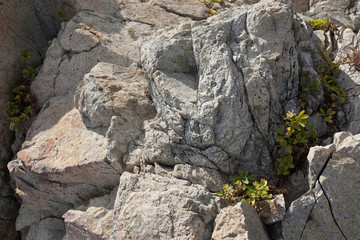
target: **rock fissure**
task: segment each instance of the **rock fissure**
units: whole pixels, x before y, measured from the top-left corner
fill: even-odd
[[[302,240],[303,235],[305,231],[306,227],[308,223],[311,219],[311,215],[316,205],[316,200],[315,200],[311,209],[309,212],[308,217],[307,215],[307,219],[305,223],[302,228],[301,234],[300,235],[299,240]],[[316,199],[315,195],[313,191],[314,190],[311,190],[313,195],[314,199]]]
[[[175,14],[179,16],[187,18],[191,18],[192,20],[197,21],[203,20],[207,17],[199,17],[189,14],[179,12],[173,9],[169,8],[165,5],[157,5],[161,8],[170,13]]]
[[[347,239],[346,235],[345,235],[337,221],[337,220],[334,214],[332,205],[330,200],[326,192],[325,192],[323,187],[320,181],[318,181],[320,187],[323,192],[329,206],[329,209],[332,217],[338,229],[341,233],[345,240],[347,240]]]

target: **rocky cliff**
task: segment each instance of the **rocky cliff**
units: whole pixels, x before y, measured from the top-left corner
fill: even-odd
[[[1,31],[15,32],[7,37],[18,44],[9,54],[14,61],[0,66],[1,74],[11,79],[17,78],[16,53],[28,40],[38,43],[26,47],[37,52],[58,28],[55,9],[64,9],[67,19],[47,50],[45,60],[31,87],[40,111],[31,123],[20,149],[13,158],[10,147],[13,140],[4,119],[2,126],[1,156],[3,166],[12,158],[7,165],[16,197],[21,206],[18,212],[14,194],[8,184],[10,178],[3,167],[4,179],[1,183],[0,217],[3,239],[17,239],[14,228],[21,233],[21,238],[30,240],[47,239],[309,239],[357,239],[360,212],[356,207],[358,202],[359,134],[360,75],[356,67],[347,64],[341,65],[337,80],[346,92],[346,102],[337,107],[333,119],[340,131],[333,138],[330,126],[317,112],[328,98],[318,68],[326,63],[326,59],[341,62],[354,50],[358,49],[358,1],[301,1],[297,0],[225,1],[213,5],[219,15],[209,17],[206,4],[197,0],[116,0],[74,1],[59,3],[28,2],[39,22],[29,24],[35,29],[40,26],[44,29],[39,36],[26,35],[29,27],[15,31],[3,28],[10,22],[0,17]],[[274,156],[278,126],[282,126],[284,113],[292,110],[298,113],[306,109],[310,122],[315,124],[321,145],[310,149],[307,160],[285,180],[277,175],[278,164]],[[266,178],[271,184],[287,188],[285,200],[280,196],[267,203],[278,215],[267,218],[245,202],[224,208],[216,194],[240,169],[248,171],[257,178]],[[328,15],[337,26],[335,31],[314,30],[306,20]],[[308,93],[306,103],[300,98],[305,82],[316,82],[320,90]],[[18,12],[17,4],[4,1],[0,15],[7,9]],[[12,84],[7,79],[1,100],[7,101]],[[13,229],[12,236],[5,236],[9,229]],[[0,116],[5,119],[5,108]]]

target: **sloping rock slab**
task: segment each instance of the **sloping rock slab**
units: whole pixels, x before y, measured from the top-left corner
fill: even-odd
[[[33,209],[48,212],[55,216],[60,217],[69,209],[81,204],[91,198],[105,194],[112,190],[118,183],[120,174],[109,165],[106,161],[106,146],[107,142],[105,137],[93,131],[87,129],[84,124],[78,110],[72,108],[72,98],[66,98],[62,99],[54,99],[54,103],[50,103],[48,108],[42,110],[42,112],[33,124],[21,151],[17,154],[18,158],[8,164],[12,178],[16,180],[17,192],[22,199],[24,206]]]

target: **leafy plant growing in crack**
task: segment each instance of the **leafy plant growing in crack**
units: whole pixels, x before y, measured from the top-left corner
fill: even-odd
[[[214,5],[216,2],[220,3],[223,1],[221,0],[200,0],[200,2],[203,2],[205,4],[206,8],[206,13],[207,17],[213,16],[218,14]]]
[[[267,180],[261,178],[260,182],[254,181],[256,179],[252,176],[248,175],[248,171],[244,172],[240,170],[238,175],[234,175],[232,179],[234,184],[227,184],[223,185],[223,190],[217,193],[220,198],[225,201],[230,205],[238,201],[245,200],[250,204],[254,206],[259,200],[270,199],[272,195],[268,194],[269,188],[267,185]]]
[[[62,22],[66,21],[65,14],[62,10],[59,10],[57,13],[58,16],[60,21]]]
[[[14,131],[16,127],[19,131],[27,132],[23,125],[28,119],[34,115],[37,109],[35,102],[35,98],[31,95],[30,90],[30,84],[35,78],[39,71],[40,70],[29,67],[25,68],[26,63],[32,56],[30,50],[24,48],[21,52],[22,61],[23,67],[22,74],[22,78],[19,82],[18,86],[13,89],[11,99],[7,102],[6,106],[7,114],[6,118],[10,121],[10,130]]]
[[[278,156],[277,160],[279,164],[278,175],[288,175],[291,169],[295,167],[294,157],[297,161],[295,162],[301,162],[301,158],[309,149],[309,145],[311,146],[316,144],[318,141],[314,123],[310,125],[307,121],[309,116],[305,113],[305,109],[297,115],[293,111],[287,112],[284,118],[287,127],[285,131],[282,126],[277,127],[277,131],[278,135],[276,140],[279,145],[277,151]]]
[[[329,17],[327,18],[322,20],[320,19],[308,20],[308,22],[313,29],[316,30],[323,30],[325,32],[330,31],[328,30],[337,31],[339,26],[332,22]]]

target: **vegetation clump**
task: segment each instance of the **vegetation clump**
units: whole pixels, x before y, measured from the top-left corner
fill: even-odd
[[[217,12],[215,7],[214,6],[214,5],[216,2],[221,3],[221,0],[200,0],[200,2],[203,2],[205,4],[206,8],[206,13],[207,17],[213,16],[218,14],[218,12]]]
[[[277,152],[279,156],[277,160],[279,164],[278,175],[288,175],[291,169],[295,167],[294,158],[296,161],[296,163],[301,162],[301,158],[307,153],[309,149],[309,145],[311,146],[316,144],[318,141],[314,123],[310,125],[307,121],[309,116],[305,113],[305,109],[297,115],[293,111],[287,112],[285,118],[284,116],[285,123],[287,126],[286,131],[281,125],[277,129],[278,135],[276,140],[280,146]]]
[[[316,30],[324,30],[322,31],[326,32],[330,30],[337,31],[339,26],[332,22],[331,21],[329,17],[327,18],[322,20],[320,19],[308,20],[308,22],[313,29]]]
[[[227,184],[223,185],[223,190],[217,193],[221,200],[225,200],[229,205],[239,201],[244,200],[253,206],[260,200],[270,199],[272,196],[268,193],[269,189],[267,185],[267,180],[261,178],[260,182],[254,181],[256,179],[252,176],[248,175],[248,171],[242,172],[244,171],[239,171],[239,175],[234,175],[232,179],[234,184]]]
[[[6,118],[10,121],[10,130],[14,131],[16,128],[21,131],[25,132],[26,130],[22,124],[29,119],[34,115],[37,109],[35,102],[35,98],[31,95],[30,90],[30,85],[37,75],[39,70],[34,68],[30,67],[25,68],[26,62],[32,57],[30,50],[24,48],[21,52],[22,62],[23,66],[22,75],[22,79],[19,81],[18,86],[13,89],[11,99],[6,103],[7,114]]]

